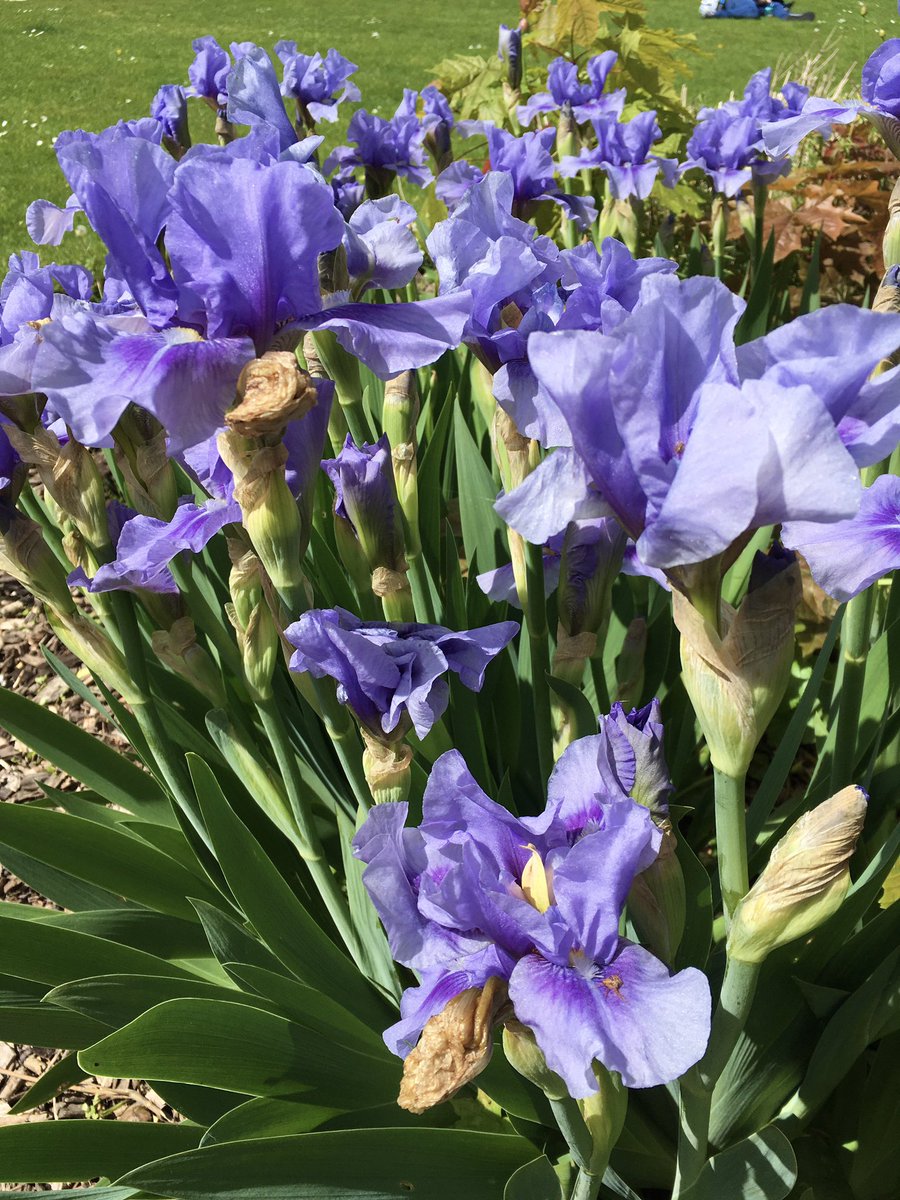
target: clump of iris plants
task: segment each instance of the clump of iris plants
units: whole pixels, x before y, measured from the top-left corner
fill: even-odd
[[[618,53],[596,43],[548,61],[545,90],[524,94],[523,58],[541,51],[541,28],[528,20],[500,32],[501,105],[462,121],[437,86],[407,90],[390,118],[366,111],[348,59],[285,39],[273,49],[198,37],[184,83],[163,86],[143,118],[56,139],[69,197],[28,207],[30,246],[11,258],[0,292],[0,566],[29,589],[71,659],[45,651],[49,666],[126,739],[120,753],[22,695],[0,689],[3,726],[81,786],[0,808],[0,862],[54,903],[45,909],[0,904],[0,1035],[68,1052],[14,1107],[15,1117],[87,1075],[148,1080],[181,1119],[168,1124],[15,1122],[0,1130],[0,1179],[17,1184],[99,1180],[85,1198],[399,1195],[641,1200],[895,1195],[887,1096],[895,1053],[898,691],[895,642],[900,609],[900,283],[893,197],[883,282],[869,307],[812,304],[794,318],[770,299],[771,249],[763,245],[766,200],[802,140],[862,116],[898,151],[900,39],[886,40],[864,66],[860,100],[840,105],[757,72],[741,98],[703,111],[679,148],[620,82]],[[687,178],[710,180],[709,209],[689,254],[671,257],[655,199]],[[76,226],[91,228],[107,249],[102,276],[47,260]],[[726,249],[729,205],[753,200],[745,273]],[[345,142],[324,155],[322,124],[345,121]]]

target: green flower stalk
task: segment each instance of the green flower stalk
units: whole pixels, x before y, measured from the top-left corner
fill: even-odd
[[[256,554],[231,538],[228,544],[232,567],[229,577],[231,604],[226,605],[226,612],[235,630],[248,688],[255,701],[260,702],[272,698],[272,679],[280,654],[279,635],[263,590],[260,561]]]

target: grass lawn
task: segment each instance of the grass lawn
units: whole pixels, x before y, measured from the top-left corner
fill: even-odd
[[[23,221],[26,204],[36,196],[64,202],[68,190],[55,162],[51,138],[62,129],[82,127],[96,131],[120,118],[143,115],[161,83],[185,81],[192,37],[211,32],[222,42],[251,39],[270,48],[280,37],[293,38],[308,52],[333,45],[360,65],[357,79],[367,106],[389,114],[397,104],[404,85],[421,86],[429,80],[429,68],[446,55],[474,50],[493,52],[499,21],[514,22],[519,6],[511,0],[322,0],[319,4],[277,1],[251,8],[242,0],[195,0],[189,4],[143,0],[0,0],[0,43],[5,55],[0,89],[0,263],[12,251],[28,244]],[[647,0],[653,23],[694,32],[708,57],[696,57],[687,85],[691,96],[713,103],[740,88],[750,72],[786,56],[799,59],[816,52],[831,29],[840,29],[839,56],[841,66],[860,65],[879,42],[878,30],[900,35],[895,0],[796,0],[796,7],[814,6],[818,22],[786,24],[771,18],[756,22],[704,21],[697,16],[699,0]],[[61,260],[80,258],[78,239],[69,237],[55,254]],[[209,114],[201,105],[191,106],[194,127]]]

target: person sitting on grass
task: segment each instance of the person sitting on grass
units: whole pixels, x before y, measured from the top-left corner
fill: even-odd
[[[702,17],[741,19],[756,19],[766,16],[775,16],[782,20],[801,21],[815,21],[815,14],[811,12],[796,15],[790,11],[793,0],[701,0],[699,12]]]

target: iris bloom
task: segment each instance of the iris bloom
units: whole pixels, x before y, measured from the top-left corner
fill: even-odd
[[[592,1060],[620,1074],[626,1087],[649,1087],[676,1079],[703,1055],[710,1031],[710,991],[704,974],[691,967],[674,975],[648,951],[619,936],[619,922],[633,878],[655,861],[661,838],[649,812],[627,796],[637,763],[627,739],[604,732],[572,743],[557,763],[549,783],[547,809],[538,817],[519,819],[484,795],[458,752],[449,751],[435,762],[425,791],[421,826],[406,829],[406,803],[377,805],[354,840],[354,853],[367,864],[363,879],[387,931],[394,957],[417,972],[422,982],[402,995],[400,1021],[385,1032],[386,1045],[403,1058],[414,1047],[426,1022],[462,991],[496,978],[507,981],[515,1018],[532,1030],[550,1068],[563,1078],[572,1097],[587,1097],[598,1090]]]
[[[571,432],[553,400],[533,373],[526,356],[527,339],[536,331],[567,328],[612,330],[639,301],[641,281],[649,274],[674,272],[675,263],[661,258],[634,259],[622,242],[605,239],[599,254],[591,243],[561,253],[550,239],[538,235],[533,227],[513,216],[514,184],[508,175],[492,171],[478,181],[448,219],[436,225],[426,242],[439,273],[442,296],[467,291],[472,295],[471,314],[462,335],[494,377],[494,395],[524,435],[537,438],[546,446],[571,445]],[[568,516],[541,541],[566,527]]]
[[[560,174],[564,177],[574,176],[584,169],[601,168],[606,174],[612,199],[626,199],[633,196],[641,200],[648,198],[658,174],[662,169],[664,182],[670,187],[675,181],[676,162],[650,153],[652,145],[662,136],[654,110],[640,113],[628,122],[621,122],[615,116],[594,120],[594,127],[597,137],[597,147],[583,149],[579,155],[565,157],[560,164]]]
[[[896,153],[900,150],[900,38],[891,38],[878,47],[867,61],[862,70],[861,89],[862,100],[858,102],[839,102],[817,97],[808,97],[798,112],[790,118],[764,125],[762,131],[766,147],[773,156],[792,153],[806,135],[816,132],[828,137],[834,124],[847,124],[861,115],[871,121]]]
[[[807,561],[814,579],[824,591],[839,601],[852,599],[882,576],[900,567],[900,478],[894,475],[882,475],[864,492],[858,512],[852,518],[828,524],[800,521],[786,523],[781,531],[784,544],[799,551]]]
[[[579,81],[577,64],[561,57],[553,60],[548,67],[547,79],[548,91],[535,94],[517,110],[519,124],[529,126],[538,114],[558,111],[568,104],[576,121],[581,122],[608,117],[615,119],[621,116],[626,96],[624,88],[606,95],[604,89],[609,75],[619,57],[615,51],[607,51],[588,60],[586,67],[588,83]]]
[[[452,670],[470,690],[480,691],[487,666],[518,632],[517,622],[503,622],[474,630],[457,632],[435,625],[365,621],[340,608],[308,611],[285,631],[286,638],[297,648],[290,661],[291,671],[308,672],[318,679],[328,675],[336,681],[338,699],[349,706],[362,726],[378,740],[400,740],[411,726],[423,739],[449,705],[449,685],[444,676]]]
[[[275,52],[283,65],[282,95],[296,99],[298,111],[307,126],[312,129],[318,120],[333,122],[337,120],[339,105],[346,101],[354,102],[360,99],[359,88],[348,79],[358,67],[331,48],[324,59],[318,52],[311,56],[297,52],[296,41],[281,40],[275,46]]]
[[[900,369],[868,381],[873,368],[900,344],[900,317],[837,305],[800,318],[771,334],[736,349],[732,336],[744,304],[717,281],[700,277],[685,281],[654,274],[643,281],[639,304],[608,334],[576,330],[532,334],[527,344],[530,368],[570,428],[572,449],[558,450],[497,506],[503,517],[530,541],[541,545],[593,500],[606,502],[635,541],[641,560],[662,570],[712,559],[751,529],[788,520],[827,522],[853,517],[860,503],[859,467],[877,462],[894,448],[900,429]]]
[[[340,303],[345,296],[323,297],[318,283],[317,256],[339,246],[346,228],[325,180],[304,165],[309,148],[298,142],[286,113],[271,63],[258,48],[247,46],[228,78],[230,118],[251,123],[251,133],[223,147],[196,146],[177,165],[160,144],[161,128],[156,120],[116,127],[98,135],[80,133],[60,136],[57,155],[82,208],[108,248],[107,273],[120,281],[133,304],[128,324],[90,310],[62,316],[44,329],[33,380],[83,444],[103,444],[129,402],[147,409],[165,425],[173,451],[199,443],[220,427],[242,366],[286,329],[332,329],[339,342],[384,378],[432,360],[459,341],[470,304],[465,296],[390,305]],[[363,243],[385,236],[363,227],[357,234]],[[409,262],[408,232],[398,226],[400,236]],[[164,253],[158,244],[164,229]]]

